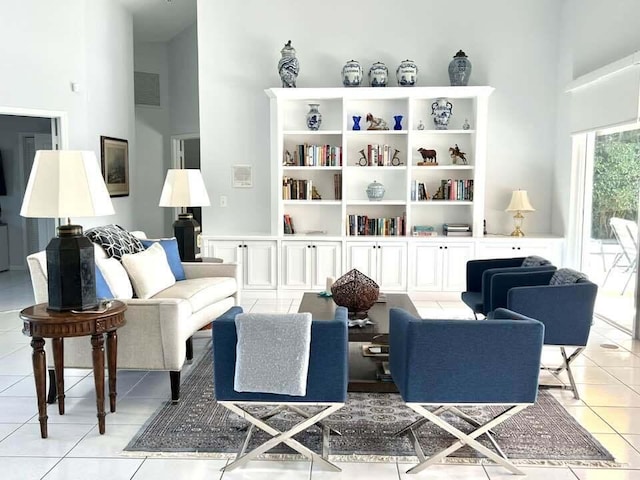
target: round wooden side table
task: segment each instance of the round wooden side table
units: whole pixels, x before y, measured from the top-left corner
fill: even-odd
[[[20,317],[23,321],[23,334],[32,337],[31,344],[33,349],[32,358],[36,389],[41,434],[42,438],[47,438],[47,407],[45,395],[46,385],[46,356],[44,350],[45,338],[51,338],[52,342],[59,414],[64,415],[64,350],[63,339],[70,337],[91,336],[93,372],[96,393],[97,415],[100,435],[105,433],[104,384],[104,334],[107,334],[107,358],[109,385],[110,411],[116,412],[116,387],[117,329],[125,324],[125,315],[126,305],[122,302],[114,300],[109,308],[102,312],[88,311],[77,313],[68,311],[60,312],[47,309],[48,303],[39,304],[25,308],[20,313]]]

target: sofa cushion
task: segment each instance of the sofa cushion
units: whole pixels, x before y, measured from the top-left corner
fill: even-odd
[[[139,239],[146,250],[148,248],[155,243],[159,243],[165,251],[169,265],[176,281],[186,280],[184,269],[181,262],[177,241],[175,237],[171,238],[161,239]]]
[[[560,268],[554,273],[549,282],[549,285],[557,285],[574,284],[587,279],[587,277],[584,273],[567,268]]]
[[[193,312],[196,312],[216,302],[234,295],[237,291],[237,285],[235,279],[231,277],[203,277],[201,278],[193,278],[178,282],[154,295],[153,299],[166,298],[177,298],[187,300],[190,304]]]
[[[150,298],[157,293],[173,285],[176,281],[169,266],[165,252],[161,245],[156,243],[151,246],[146,250],[135,254],[124,254],[121,261],[129,276],[134,289],[138,297],[144,299]]]
[[[124,254],[134,254],[144,250],[140,240],[118,225],[112,224],[90,229],[85,232],[85,236],[89,238],[92,242],[96,243],[102,246],[108,256],[120,260]]]
[[[128,275],[122,264],[114,258],[95,258],[96,266],[101,272],[114,298],[121,299],[131,299],[133,296],[133,289]]]

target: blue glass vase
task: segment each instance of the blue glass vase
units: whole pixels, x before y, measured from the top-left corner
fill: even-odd
[[[357,130],[361,130],[360,125],[359,123],[362,117],[360,116],[354,116],[352,117],[354,124],[353,122],[353,126],[352,130],[357,131]]]
[[[402,127],[401,122],[403,118],[403,116],[401,115],[397,115],[393,117],[395,121],[394,130],[402,130]]]

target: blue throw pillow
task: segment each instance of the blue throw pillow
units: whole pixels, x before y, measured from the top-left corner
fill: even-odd
[[[139,239],[145,249],[149,248],[154,243],[159,243],[164,248],[170,268],[177,282],[178,281],[185,280],[186,278],[179,254],[178,244],[176,238],[172,238],[168,239]]]
[[[113,299],[114,296],[109,287],[100,269],[96,264],[95,271],[96,294],[97,300],[104,299]]]

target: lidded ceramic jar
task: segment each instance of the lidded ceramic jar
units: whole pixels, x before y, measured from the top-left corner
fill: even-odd
[[[375,62],[370,68],[368,75],[369,75],[369,82],[371,87],[386,87],[388,80],[388,70],[385,64],[381,62]]]
[[[362,81],[363,75],[363,70],[359,62],[354,60],[350,60],[343,66],[342,73],[342,82],[345,87],[355,87],[360,86]]]
[[[380,183],[374,180],[374,182],[370,183],[367,188],[366,191],[369,201],[381,201],[383,198],[386,190],[384,186]]]
[[[281,51],[281,58],[278,63],[278,70],[282,83],[282,87],[287,88],[296,88],[296,81],[299,71],[299,62],[296,56],[296,51],[291,44],[291,39],[285,45]]]
[[[469,79],[471,73],[472,67],[471,63],[463,50],[459,50],[453,58],[449,65],[448,70],[451,86],[464,86],[468,85]]]
[[[413,61],[408,59],[401,62],[397,68],[396,73],[397,81],[399,86],[415,86],[417,82],[418,67]]]

